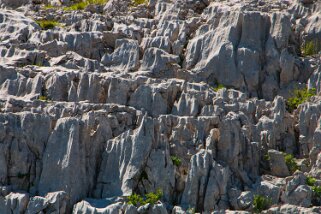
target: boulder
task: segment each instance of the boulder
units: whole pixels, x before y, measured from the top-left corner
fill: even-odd
[[[306,177],[302,172],[299,172],[295,173],[292,179],[287,182],[284,195],[283,198],[284,202],[290,204],[305,207],[310,207],[311,205],[312,193],[312,189],[306,183]]]
[[[268,152],[270,167],[272,175],[274,175],[280,177],[286,177],[290,175],[289,169],[288,168],[285,162],[285,158],[283,153],[275,150],[269,150]]]

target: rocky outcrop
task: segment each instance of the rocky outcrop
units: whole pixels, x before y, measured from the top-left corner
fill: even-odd
[[[320,1],[252,1],[246,0],[224,1],[201,1],[187,0],[171,1],[151,0],[143,4],[134,4],[131,0],[109,1],[102,4],[89,4],[82,10],[67,9],[76,1],[0,1],[0,108],[0,213],[249,213],[256,211],[271,213],[318,213],[320,209],[319,188],[321,184],[320,115],[320,59],[318,42],[320,38]],[[305,88],[316,89],[316,95],[293,109],[289,108],[288,98],[293,95],[293,90]],[[49,27],[39,26],[43,20],[54,20]],[[258,207],[258,200],[263,200],[263,207]]]

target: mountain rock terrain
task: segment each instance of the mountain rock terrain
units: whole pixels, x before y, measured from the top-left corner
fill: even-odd
[[[143,213],[175,214],[190,213],[321,213],[321,1],[309,0],[152,0],[146,1],[116,0],[87,2],[84,8],[73,9],[73,0],[0,0],[0,213],[78,213],[107,214],[122,213],[128,214]],[[289,101],[296,90],[312,90],[314,95],[293,109],[289,108]],[[160,190],[161,194],[154,203],[132,202],[134,196],[143,198]]]

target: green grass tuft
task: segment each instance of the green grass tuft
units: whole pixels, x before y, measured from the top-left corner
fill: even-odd
[[[269,154],[265,154],[263,157],[264,160],[269,161],[270,159],[270,158]]]
[[[107,0],[88,0],[87,2],[91,3],[89,4],[103,5],[107,3],[109,1]]]
[[[174,165],[178,167],[179,166],[181,165],[181,160],[178,156],[174,155],[170,157],[172,158],[171,159]]]
[[[307,101],[308,101],[309,98],[315,95],[316,95],[316,90],[317,89],[313,88],[309,90],[305,88],[300,90],[298,89],[294,90],[293,96],[288,99],[287,102],[287,107],[289,112],[291,112],[295,109],[301,104]]]
[[[134,193],[135,194],[133,194],[127,197],[129,198],[127,198],[128,202],[126,203],[133,205],[137,207],[138,206],[143,204],[144,202],[143,197],[139,195]]]
[[[96,5],[102,5],[106,4],[108,0],[88,0],[86,1],[78,2],[68,7],[65,7],[64,10],[66,11],[83,10],[89,5],[93,4]]]
[[[159,189],[157,189],[156,192],[147,193],[145,196],[141,196],[141,195],[135,193],[127,197],[127,203],[130,204],[131,204],[137,207],[144,205],[149,203],[149,204],[153,205],[154,204],[162,198],[163,194],[161,190]]]
[[[293,173],[299,168],[295,160],[295,159],[292,154],[285,154],[287,153],[284,154],[285,162],[290,172]]]
[[[312,186],[312,190],[314,195],[316,198],[320,198],[321,196],[321,186]]]
[[[316,179],[310,176],[307,176],[306,180],[306,184],[311,187],[312,191],[313,191],[313,195],[317,198],[320,198],[321,196],[321,186],[317,186],[315,185],[316,183]]]
[[[310,176],[307,176],[306,180],[306,184],[309,186],[314,186],[316,182],[316,179]]]
[[[61,26],[62,25],[58,22],[53,20],[37,20],[36,23],[44,30],[52,29],[53,28],[57,26]]]
[[[145,198],[145,202],[146,204],[148,203],[153,205],[154,204],[162,198],[163,194],[161,190],[159,189],[158,188],[154,194],[154,192],[148,193],[145,195],[146,200]]]
[[[254,197],[253,204],[253,208],[256,213],[260,213],[264,210],[268,209],[271,205],[271,199],[270,199],[267,197],[260,195],[255,195]]]
[[[52,9],[55,9],[57,7],[50,5],[52,4],[47,4],[49,5],[46,5],[42,8],[46,10]]]
[[[90,4],[87,4],[87,2],[78,2],[80,3],[76,3],[70,6],[62,8],[64,9],[62,10],[68,11],[83,10]]]
[[[302,47],[301,45],[301,50],[302,56],[306,57],[307,56],[312,56],[318,54],[321,50],[321,42],[316,40],[314,41],[310,41],[306,42]]]
[[[213,89],[216,93],[217,92],[221,89],[226,88],[223,84],[219,84],[215,87],[213,87]]]
[[[137,6],[138,5],[147,4],[148,1],[146,0],[132,0],[132,3]]]
[[[48,97],[44,96],[39,96],[39,98],[38,99],[42,101],[48,101],[49,100]]]

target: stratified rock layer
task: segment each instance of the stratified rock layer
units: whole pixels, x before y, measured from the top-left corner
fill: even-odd
[[[266,213],[320,213],[321,202],[315,187],[321,186],[321,131],[320,66],[321,34],[321,5],[319,1],[285,0],[263,1],[151,0],[145,4],[137,5],[128,0],[116,1],[110,0],[104,5],[89,5],[84,11],[63,10],[75,2],[50,0],[16,1],[0,0],[0,213],[194,213],[250,213],[256,209],[254,202],[259,195],[268,198]],[[286,99],[292,95],[294,88],[315,88],[318,94],[292,112],[288,111]],[[162,197],[154,204],[128,204],[128,196],[135,194],[144,195],[162,190]],[[42,29],[36,21],[45,19],[60,22],[51,29]],[[313,56],[306,53],[311,41],[315,50]]]

